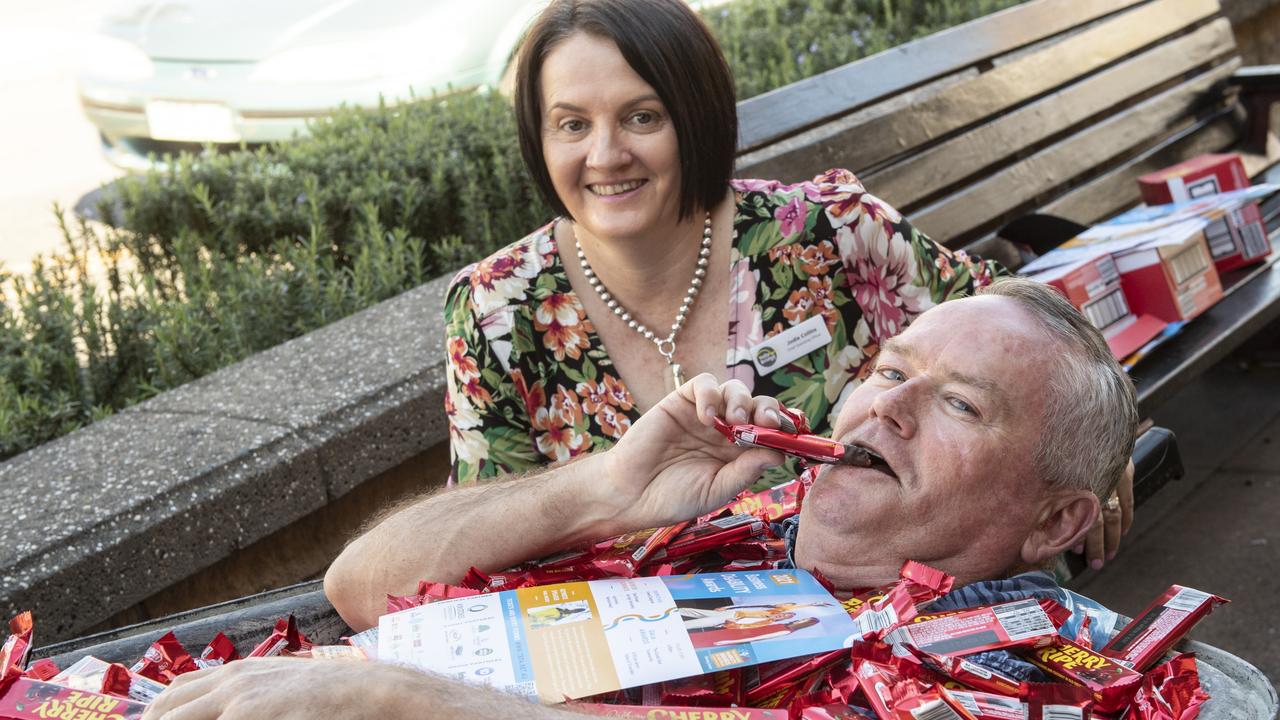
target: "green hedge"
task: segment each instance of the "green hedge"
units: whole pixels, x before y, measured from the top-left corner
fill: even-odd
[[[181,156],[166,169],[114,184],[99,208],[111,228],[65,227],[66,252],[41,259],[26,275],[0,274],[0,459],[4,459],[135,403],[387,298],[483,256],[550,219],[520,164],[512,115],[505,99],[489,93],[469,93],[404,106],[342,111],[313,126],[310,137],[257,150]],[[707,18],[735,69],[741,99],[1019,2],[1015,0],[935,0],[903,3],[892,0],[739,0],[710,12]]]

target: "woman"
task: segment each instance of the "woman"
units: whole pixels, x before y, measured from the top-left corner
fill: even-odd
[[[561,218],[457,275],[447,301],[450,388],[448,398],[456,483],[476,482],[610,445],[681,379],[703,372],[741,379],[751,388],[806,412],[818,433],[827,432],[842,395],[881,342],[927,307],[986,283],[995,268],[936,246],[872,196],[848,172],[834,171],[812,183],[789,187],[762,181],[730,181],[736,140],[735,100],[729,71],[714,40],[696,15],[678,0],[559,0],[539,17],[520,52],[515,98],[522,150],[531,174]]]
[[[535,22],[519,52],[515,104],[523,158],[558,219],[457,275],[446,302],[449,386],[446,403],[452,437],[453,483],[475,483],[610,446],[645,411],[679,383],[701,372],[742,380],[755,394],[772,396],[806,413],[817,433],[827,433],[842,401],[885,339],[933,304],[970,293],[1000,271],[995,265],[940,247],[911,227],[896,211],[869,195],[850,172],[835,169],[803,185],[731,179],[738,128],[731,74],[712,35],[681,0],[554,0]],[[794,478],[794,468],[776,468],[766,481]]]

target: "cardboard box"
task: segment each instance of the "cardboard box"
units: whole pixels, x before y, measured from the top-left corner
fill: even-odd
[[[1144,202],[1149,205],[1159,205],[1196,199],[1206,196],[1249,187],[1250,182],[1239,154],[1205,154],[1138,178],[1139,189]]]
[[[1139,349],[1163,330],[1167,323],[1151,315],[1138,316],[1134,314],[1125,295],[1116,263],[1109,252],[1101,251],[1093,256],[1032,275],[1031,279],[1048,284],[1059,290],[1105,337],[1113,355],[1118,359],[1123,359]]]
[[[1272,250],[1268,234],[1256,202],[1243,207],[1228,211],[1224,217],[1211,223],[1205,231],[1211,255],[1218,271],[1222,273],[1262,261]]]
[[[1219,300],[1223,294],[1219,276],[1210,256],[1203,227],[1183,235],[1168,234],[1161,240],[1146,243],[1114,255],[1124,292],[1135,315],[1149,314],[1166,322],[1184,321],[1195,317]]]

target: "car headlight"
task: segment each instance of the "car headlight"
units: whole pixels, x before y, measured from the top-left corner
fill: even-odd
[[[347,83],[380,79],[396,79],[420,77],[425,73],[449,77],[464,47],[461,33],[454,33],[452,37],[443,37],[437,42],[427,42],[421,37],[402,32],[364,42],[347,42],[303,47],[287,50],[263,60],[251,72],[249,79],[253,82],[280,84],[313,83]]]
[[[155,69],[152,61],[142,49],[130,42],[105,35],[92,35],[87,39],[80,52],[79,64],[81,76],[123,82],[135,82],[149,79],[154,76]]]

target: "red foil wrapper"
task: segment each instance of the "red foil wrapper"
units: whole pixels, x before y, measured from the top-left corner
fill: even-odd
[[[293,654],[303,650],[309,650],[313,644],[297,629],[296,620],[292,614],[279,620],[272,633],[251,652],[247,657],[272,657]]]
[[[1027,714],[1027,720],[1061,720],[1065,718],[1088,720],[1092,717],[1093,698],[1087,689],[1074,685],[1055,683],[1024,683],[1020,696],[1024,703]]]
[[[918,653],[920,658],[931,668],[943,675],[969,688],[987,693],[1010,696],[1018,696],[1023,683],[1014,678],[961,657],[953,657],[930,655],[912,647],[906,646],[914,653]]]
[[[479,595],[481,591],[459,586],[433,582],[423,580],[419,582],[416,593],[412,595],[402,596],[387,595],[387,614],[419,606],[439,600],[449,599]]]
[[[731,515],[691,525],[670,541],[666,547],[653,555],[651,559],[655,562],[668,562],[716,548],[728,544],[743,541],[749,538],[772,538],[767,523],[751,515]]]
[[[917,605],[928,603],[950,592],[954,583],[954,578],[942,571],[908,559],[898,573],[902,582],[906,584],[911,595]]]
[[[60,671],[56,664],[50,659],[43,658],[32,663],[25,672],[25,676],[38,680],[48,680],[57,675]]]
[[[759,667],[758,681],[748,688],[745,695],[745,704],[752,706],[776,707],[781,696],[795,689],[813,675],[833,666],[850,655],[847,650],[841,649],[818,655],[772,662]]]
[[[938,686],[937,689],[943,699],[957,715],[965,720],[1025,720],[1025,710],[1022,702],[1015,697],[1009,697],[997,694],[962,690]]]
[[[1220,597],[1174,584],[1154,601],[1138,616],[1109,641],[1099,652],[1104,655],[1143,673],[1158,662],[1168,650],[1217,605],[1230,602]]]
[[[218,666],[239,659],[239,655],[232,641],[223,632],[218,632],[202,652],[199,658],[195,658],[196,665],[201,669]]]
[[[145,704],[149,704],[155,700],[164,689],[164,686],[151,679],[136,674],[127,669],[124,665],[116,663],[110,663],[103,672],[100,691],[104,695],[109,695]]]
[[[30,611],[24,611],[10,620],[9,625],[10,633],[3,646],[0,650],[0,678],[9,678],[16,677],[25,668],[33,632],[33,619]]]
[[[802,497],[805,489],[800,480],[793,480],[765,490],[742,495],[725,507],[703,517],[709,519],[723,514],[734,515],[744,514],[754,516],[768,522],[777,522],[798,514]]]
[[[1054,643],[1036,650],[1028,657],[1033,663],[1051,675],[1072,684],[1086,688],[1092,693],[1097,711],[1107,713],[1118,712],[1128,706],[1143,681],[1141,674],[1124,666],[1115,660],[1080,646],[1064,638],[1060,638]]]
[[[173,632],[168,632],[151,645],[140,660],[130,667],[129,671],[167,685],[179,675],[200,669],[188,652],[177,639]]]
[[[946,617],[904,626],[899,631],[904,639],[916,647],[930,654],[948,656],[966,655],[987,650],[1015,647],[1036,647],[1048,644],[1056,638],[1058,630],[1071,613],[1054,601],[1027,599],[968,610]]]
[[[666,706],[676,705],[710,707],[726,707],[744,704],[744,685],[741,669],[721,671],[660,683],[659,688],[660,704]]]
[[[1194,720],[1198,715],[1201,705],[1209,697],[1201,687],[1193,654],[1186,653],[1175,656],[1168,662],[1158,666],[1146,674],[1132,704],[1124,716],[1124,720]]]
[[[665,706],[638,706],[583,703],[570,705],[572,708],[587,714],[631,718],[641,718],[645,720],[788,720],[789,714],[785,710],[750,708],[744,707],[724,708]]]

